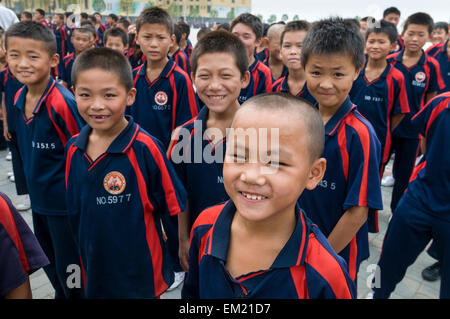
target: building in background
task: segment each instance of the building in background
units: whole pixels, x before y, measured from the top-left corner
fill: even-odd
[[[251,0],[149,0],[57,0],[8,0],[4,1],[5,6],[10,8],[19,13],[25,10],[33,12],[36,8],[41,8],[50,13],[60,13],[68,11],[75,11],[78,7],[80,11],[89,13],[100,12],[103,16],[112,13],[119,15],[133,17],[138,16],[141,11],[150,6],[158,6],[166,9],[170,12],[172,16],[178,18],[182,17],[189,20],[230,20],[242,13],[247,12],[251,12]]]

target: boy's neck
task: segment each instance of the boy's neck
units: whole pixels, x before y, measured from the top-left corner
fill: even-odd
[[[253,238],[262,238],[265,242],[277,239],[285,238],[286,243],[292,234],[296,226],[295,204],[293,206],[286,209],[282,212],[278,212],[268,219],[260,221],[252,221],[244,219],[240,213],[237,210],[232,222],[232,230],[238,228]]]
[[[415,58],[419,59],[422,55],[422,49],[415,51],[411,51],[406,48],[405,49],[403,57],[404,56],[411,58]]]
[[[181,39],[179,45],[180,49],[185,50],[185,49],[187,46],[187,40],[185,39]]]
[[[168,57],[164,57],[163,59],[157,61],[151,60],[147,58],[146,60],[147,62],[147,72],[149,72],[151,70],[161,70],[165,67],[169,60],[169,58]]]
[[[365,68],[374,69],[380,69],[384,70],[388,64],[386,59],[385,58],[381,59],[373,59],[369,57]]]
[[[253,65],[254,61],[255,63],[255,58],[254,54],[250,54],[252,55],[249,55],[249,66]]]
[[[27,84],[27,95],[35,97],[38,97],[42,96],[48,85],[50,81],[50,73],[47,78],[41,81],[31,84]]]
[[[239,102],[236,100],[230,105],[226,108],[226,111],[220,113],[209,110],[208,119],[212,120],[216,123],[220,122],[224,124],[228,127],[229,127],[234,116],[234,115],[239,108],[240,106]]]
[[[277,59],[275,58],[271,55],[269,55],[269,57],[268,62],[270,66],[279,66],[283,64],[282,60]]]
[[[327,123],[342,106],[344,102],[343,100],[342,102],[334,106],[323,107],[320,104],[318,105],[319,111],[325,126]]]
[[[288,69],[288,79],[296,82],[300,82],[305,81],[306,77],[304,69],[302,67],[298,69]]]
[[[169,56],[170,54],[171,56],[181,48],[176,44],[175,44],[170,48],[169,52]]]

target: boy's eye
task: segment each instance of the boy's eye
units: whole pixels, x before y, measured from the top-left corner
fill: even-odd
[[[344,74],[342,73],[335,73],[335,77],[339,77],[339,78],[344,76]]]
[[[90,96],[86,93],[81,93],[79,94],[78,95],[78,96],[84,98],[85,98]]]
[[[318,71],[312,71],[311,73],[310,71],[311,75],[316,76],[320,76],[320,72]]]
[[[108,93],[106,94],[105,95],[106,98],[111,98],[116,97],[116,95],[111,93]]]

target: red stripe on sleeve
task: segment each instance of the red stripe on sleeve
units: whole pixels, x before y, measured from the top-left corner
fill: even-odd
[[[66,158],[65,177],[65,182],[66,188],[67,190],[69,172],[70,172],[71,161],[72,157],[76,150],[76,148],[72,143],[69,148],[67,152]]]
[[[168,286],[166,282],[164,281],[162,273],[163,260],[163,256],[161,244],[161,240],[158,235],[153,217],[153,212],[154,208],[149,200],[147,192],[147,186],[144,178],[138,164],[134,150],[131,147],[126,153],[135,172],[137,179],[139,192],[144,210],[144,218],[146,230],[146,238],[150,253],[153,269],[154,283],[155,295],[157,297],[167,290]]]
[[[166,201],[171,215],[176,215],[182,211],[178,201],[174,187],[171,181],[171,177],[170,176],[163,157],[159,149],[151,137],[140,132],[138,134],[136,139],[146,145],[150,151],[159,169],[161,174],[162,184],[165,194]]]
[[[448,106],[450,98],[447,98],[441,102],[435,107],[431,113],[431,114],[427,123],[427,126],[425,132],[425,137],[427,136],[429,128],[437,117],[443,110],[448,108]]]
[[[346,127],[345,125],[342,125],[338,131],[337,134],[338,139],[338,143],[342,159],[342,164],[344,175],[347,182],[348,180],[349,160],[349,156],[347,148]]]
[[[359,201],[358,205],[363,207],[367,206],[368,181],[369,162],[370,152],[371,152],[370,145],[370,135],[367,127],[353,114],[346,120],[348,125],[354,128],[359,137],[362,147],[364,160],[362,177],[361,181],[361,185],[359,193]]]
[[[338,299],[351,299],[352,297],[350,290],[347,283],[347,280],[341,267],[337,260],[330,253],[315,237],[314,234],[310,234],[308,243],[308,249],[307,256],[305,261],[321,275],[328,283]]]
[[[349,260],[348,265],[349,271],[349,275],[352,280],[355,281],[356,277],[356,271],[357,255],[358,249],[356,239],[356,234],[351,241],[350,243]]]
[[[0,222],[3,226],[16,247],[18,251],[21,264],[24,271],[28,272],[30,269],[26,255],[16,224],[10,208],[8,204],[4,198],[0,195]]]
[[[190,110],[191,112],[191,116],[194,117],[198,115],[198,111],[197,104],[193,87],[192,82],[186,72],[184,72],[182,73],[186,81],[188,96]]]
[[[171,89],[173,93],[172,110],[172,122],[171,131],[173,131],[175,129],[176,125],[176,113],[178,105],[177,104],[178,97],[177,90],[175,83],[174,74],[172,73],[169,78]]]
[[[436,74],[438,86],[440,90],[443,90],[445,87],[446,86],[443,78],[442,77],[440,66],[439,62],[434,58],[429,56],[428,58],[429,60],[434,66]]]

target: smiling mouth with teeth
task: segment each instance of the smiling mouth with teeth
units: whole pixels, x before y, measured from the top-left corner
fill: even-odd
[[[244,196],[246,199],[253,200],[263,200],[267,198],[267,197],[260,195],[252,194],[241,192],[239,193]]]

